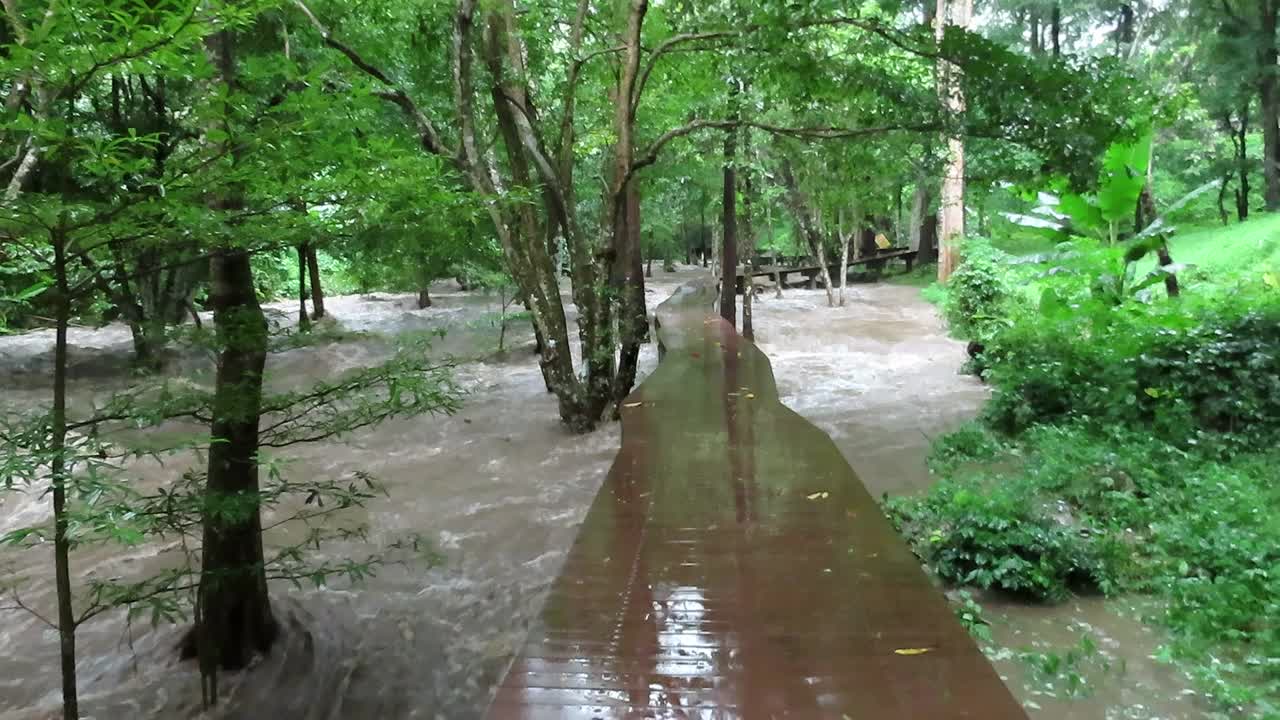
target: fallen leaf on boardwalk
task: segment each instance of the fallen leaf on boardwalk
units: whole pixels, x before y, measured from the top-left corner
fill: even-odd
[[[690,354],[692,358],[700,358],[700,353],[696,352],[691,352]]]
[[[630,403],[623,404],[625,408],[633,408],[642,406],[644,404],[641,402],[634,402]]]
[[[752,393],[747,393],[745,397],[748,399],[754,399],[756,396]]]
[[[820,492],[816,492],[808,495],[806,498],[810,500],[825,499],[829,497],[829,493],[825,491]]]
[[[901,648],[894,650],[895,654],[909,656],[919,655],[927,653],[933,650],[933,648]]]

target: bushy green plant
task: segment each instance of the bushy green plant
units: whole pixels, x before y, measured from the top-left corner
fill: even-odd
[[[891,500],[887,505],[891,518],[915,540],[915,550],[943,580],[950,583],[1004,591],[1038,600],[1061,600],[1071,588],[1106,589],[1112,585],[1111,570],[1108,566],[1106,541],[1086,528],[1079,528],[1052,515],[1025,487],[998,482],[987,487],[974,480],[946,480],[939,484],[923,499]]]
[[[1008,262],[1008,256],[996,249],[985,239],[975,238],[964,241],[962,248],[963,261],[949,279],[943,309],[945,318],[953,335],[980,341],[990,337],[1004,322],[1002,305],[1010,296]]]
[[[1057,318],[1043,316],[1016,321],[987,340],[984,377],[996,391],[985,411],[986,420],[1004,432],[1015,433],[1037,424],[1072,418],[1092,418],[1106,422],[1148,428],[1166,438],[1188,441],[1205,432],[1254,445],[1267,442],[1280,425],[1280,303],[1254,298],[1205,297],[1202,302],[1145,304],[1134,302],[1115,307],[1086,302]]]

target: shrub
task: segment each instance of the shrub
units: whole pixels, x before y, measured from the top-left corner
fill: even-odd
[[[984,414],[987,421],[1001,431],[1015,434],[1037,424],[1067,419],[1091,418],[1113,424],[1154,430],[1159,436],[1180,442],[1194,441],[1200,432],[1217,433],[1233,441],[1260,445],[1280,429],[1280,303],[1263,304],[1208,298],[1199,303],[1162,302],[1154,306],[1135,302],[1116,307],[1081,302],[1070,317],[1055,319],[1040,317],[1019,319],[995,334],[986,344],[984,377],[996,391]]]
[[[1001,483],[985,488],[973,481],[945,481],[937,485],[926,497],[889,500],[886,508],[897,526],[915,540],[914,549],[946,583],[994,589],[1038,600],[1061,600],[1071,588],[1106,589],[1113,585],[1107,563],[1107,541],[1086,528],[1078,528],[1050,514],[1026,485]]]
[[[1009,256],[992,247],[986,239],[974,238],[965,241],[962,248],[963,261],[948,280],[943,308],[943,313],[953,335],[981,342],[989,338],[1002,323],[1003,313],[1002,307],[1009,296]]]

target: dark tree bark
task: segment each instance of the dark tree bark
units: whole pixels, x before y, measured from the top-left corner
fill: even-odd
[[[917,181],[912,201],[911,220],[911,235],[910,248],[917,251],[916,262],[922,265],[937,262],[937,214],[930,211],[932,199],[930,189],[923,181]]]
[[[306,256],[310,282],[310,289],[312,300],[312,319],[318,320],[326,317],[323,288],[321,281],[321,274],[318,262],[317,250],[313,244],[306,243]]]
[[[1051,10],[1050,33],[1052,52],[1053,57],[1057,58],[1061,57],[1061,32],[1062,18],[1061,3],[1055,0]]]
[[[736,281],[738,262],[737,237],[737,208],[736,203],[737,191],[736,168],[737,144],[737,130],[729,130],[726,134],[724,143],[723,188],[722,204],[723,214],[723,234],[721,262],[721,283],[720,316],[737,328]]]
[[[76,669],[76,622],[73,611],[70,572],[70,554],[69,521],[66,510],[68,469],[66,460],[67,404],[68,329],[71,309],[71,294],[68,278],[66,235],[60,227],[53,231],[54,266],[56,286],[56,323],[53,404],[50,415],[51,488],[55,525],[54,549],[55,565],[55,581],[57,593],[63,708],[64,720],[79,719]]]
[[[299,309],[298,324],[299,330],[305,332],[310,330],[310,319],[306,305],[308,296],[307,285],[308,270],[307,263],[307,251],[305,245],[297,245],[296,252],[298,261],[299,279]]]
[[[207,512],[204,522],[203,549],[196,642],[203,669],[216,678],[217,669],[244,669],[255,655],[269,650],[278,632],[268,597],[261,533],[258,463],[259,419],[268,334],[266,319],[258,303],[248,254],[239,250],[221,250],[211,260],[211,298],[220,348],[218,357],[207,478],[206,502],[210,508],[220,508],[220,512]],[[206,688],[211,702],[217,695],[216,679]]]
[[[245,250],[224,247],[215,251],[210,260],[211,298],[219,347],[208,452],[201,570],[197,604],[195,633],[188,637],[186,653],[199,655],[205,703],[216,703],[218,670],[246,668],[255,655],[269,651],[279,631],[270,608],[261,532],[259,475],[257,462],[260,413],[268,338],[267,322],[257,299],[249,255]],[[236,83],[232,32],[224,30],[209,37],[206,45],[220,80],[231,88]],[[209,201],[215,210],[235,210],[244,206],[237,190],[229,189]]]
[[[1030,12],[1029,25],[1030,47],[1032,55],[1039,55],[1043,52],[1040,17],[1040,11],[1036,8],[1032,8]]]
[[[1120,5],[1119,14],[1119,19],[1117,27],[1117,41],[1119,50],[1122,54],[1130,49],[1135,40],[1135,13],[1133,7],[1130,3],[1124,3]]]
[[[1268,211],[1280,210],[1280,87],[1277,82],[1277,62],[1280,56],[1276,45],[1278,0],[1260,0],[1260,20],[1258,48],[1258,75],[1260,106],[1264,148],[1263,157],[1265,185],[1265,205]]]
[[[418,309],[424,309],[432,307],[433,302],[429,292],[429,288],[425,283],[419,290],[417,296],[417,305]]]

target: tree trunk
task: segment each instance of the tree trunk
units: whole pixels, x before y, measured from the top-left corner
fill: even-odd
[[[307,251],[304,245],[297,245],[296,252],[298,261],[299,279],[299,304],[298,327],[300,331],[305,332],[310,331],[310,319],[306,305],[308,296],[307,285],[308,270],[307,263]]]
[[[1061,57],[1061,35],[1062,13],[1060,0],[1055,0],[1051,10],[1051,17],[1050,30],[1052,54],[1055,59]]]
[[[261,534],[258,463],[259,418],[268,333],[265,316],[257,302],[249,255],[241,250],[223,250],[216,252],[211,261],[211,298],[219,346],[208,462],[206,501],[209,507],[231,508],[205,516],[197,639],[202,665],[209,670],[245,668],[256,654],[268,651],[278,632],[270,609]],[[216,698],[216,680],[209,689],[209,699]]]
[[[754,340],[753,312],[754,292],[754,277],[751,273],[754,269],[757,246],[753,214],[755,184],[749,171],[744,174],[744,203],[743,226],[745,242],[745,254],[744,265],[747,269],[744,279],[743,318],[742,335],[749,340]],[[748,128],[744,139],[745,151],[743,155],[747,157],[751,156],[751,134]]]
[[[310,283],[310,288],[312,300],[312,319],[318,320],[326,317],[323,288],[321,282],[321,274],[318,262],[317,249],[310,243],[305,244]]]
[[[279,631],[271,612],[262,541],[258,463],[259,425],[269,326],[257,300],[249,253],[241,249],[221,248],[210,257],[210,294],[219,349],[217,361],[207,466],[201,571],[196,610],[196,628],[184,648],[188,656],[193,651],[199,657],[205,703],[215,704],[218,693],[217,676],[220,669],[244,669],[257,654],[268,652]],[[220,80],[229,88],[235,88],[235,71],[232,32],[224,30],[211,35],[206,44]],[[244,205],[236,190],[227,191],[210,201],[215,210],[237,210]]]
[[[76,669],[76,630],[70,574],[70,540],[68,536],[69,520],[66,509],[69,471],[66,454],[67,420],[67,400],[68,330],[71,302],[66,253],[66,237],[60,226],[53,231],[54,268],[56,279],[56,326],[53,404],[50,415],[50,435],[52,503],[55,521],[54,554],[58,612],[63,708],[64,720],[79,719]]]
[[[800,190],[789,159],[785,159],[782,165],[782,174],[787,200],[796,218],[796,223],[807,243],[811,254],[816,260],[830,306],[835,308],[835,297],[823,247],[822,237],[807,203],[807,199]]]
[[[721,246],[721,283],[720,316],[737,328],[736,288],[738,267],[737,238],[737,209],[736,205],[737,187],[736,176],[737,132],[732,129],[726,132],[724,143],[723,192],[722,204],[723,214],[723,240]]]
[[[428,285],[424,282],[417,294],[417,305],[418,309],[424,309],[432,307],[433,303],[432,298],[431,298]]]
[[[846,228],[845,221],[844,209],[839,210],[838,230],[841,248],[840,257],[840,276],[838,296],[838,307],[845,307],[845,294],[848,272],[848,252],[851,239],[858,233],[860,221],[859,212],[853,212],[853,228]]]
[[[959,243],[964,235],[965,151],[963,138],[957,135],[948,138],[948,160],[942,183],[938,276],[939,282],[946,283],[959,261]],[[939,89],[944,110],[955,116],[963,115],[965,108],[965,101],[959,80],[960,68],[943,61],[938,61]],[[972,0],[953,0],[954,16],[950,23],[961,28],[968,28],[972,10]],[[938,0],[937,34],[940,42],[947,23],[946,9],[948,0]]]
[[[1038,55],[1042,53],[1040,19],[1040,14],[1038,9],[1034,8],[1030,10],[1029,30],[1031,54]]]
[[[1265,186],[1265,206],[1268,211],[1280,210],[1280,89],[1277,82],[1277,0],[1261,0],[1261,25],[1259,29],[1258,70],[1259,93],[1264,147],[1263,157]]]
[[[1248,219],[1250,210],[1249,203],[1250,189],[1248,150],[1248,123],[1250,102],[1246,97],[1239,113],[1239,125],[1236,130],[1235,137],[1237,169],[1238,175],[1238,187],[1235,194],[1238,221],[1243,222]]]

